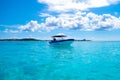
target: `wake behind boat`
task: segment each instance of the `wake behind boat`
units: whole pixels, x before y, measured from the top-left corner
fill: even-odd
[[[51,37],[54,39],[49,42],[51,44],[56,44],[69,45],[72,43],[73,43],[74,39],[66,39],[64,38],[68,36],[65,35],[56,35]]]

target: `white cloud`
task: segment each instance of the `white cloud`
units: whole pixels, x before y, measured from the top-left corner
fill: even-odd
[[[43,3],[47,4],[50,11],[63,11],[67,12],[65,11],[76,10],[86,10],[90,8],[102,7],[107,6],[118,3],[120,2],[120,0],[38,0],[39,3]]]
[[[20,26],[19,29],[23,31],[30,31],[34,32],[34,31],[39,29],[43,27],[39,26],[41,25],[37,23],[39,22],[31,20],[30,22],[29,22],[25,25]]]
[[[20,31],[16,30],[5,29],[4,32],[6,33],[10,33],[8,32],[13,33],[18,33]]]
[[[40,15],[38,16],[43,17],[50,17],[51,15],[47,13],[40,13]]]
[[[102,30],[107,30],[120,29],[120,18],[118,18],[109,14],[98,15],[94,13],[90,12],[89,13],[85,12],[77,11],[79,12],[73,13],[75,14],[71,13],[72,14],[68,13],[62,13],[57,16],[56,17],[51,15],[52,16],[49,16],[46,18],[44,23],[39,23],[36,21],[31,20],[31,21],[24,25],[22,25],[19,27],[20,31],[33,31],[31,32],[38,31],[38,32],[45,31],[49,31],[60,28],[67,29],[75,29],[73,30],[77,29],[87,31]],[[50,14],[45,14],[48,15]]]
[[[4,27],[4,28],[3,32],[8,33],[19,33],[18,27],[21,26],[19,24],[15,25],[2,25],[1,23],[0,27]]]
[[[31,21],[24,25],[19,26],[19,30],[22,31],[29,31],[33,32],[37,31],[40,32],[44,30],[49,31],[53,29],[53,27],[47,27],[46,24],[42,23],[38,23],[37,21],[31,20]]]
[[[89,13],[85,12],[77,11],[79,12],[73,13],[75,14],[71,13],[72,14],[68,13],[62,13],[56,16],[57,17],[50,15],[52,16],[48,16],[45,20],[46,21],[42,23],[38,23],[38,21],[36,21],[32,20],[24,25],[22,25],[18,27],[18,24],[17,26],[18,28],[15,27],[14,29],[9,28],[4,31],[5,32],[17,33],[21,31],[28,31],[26,32],[30,31],[32,32],[39,31],[37,32],[45,31],[49,31],[60,28],[67,29],[72,29],[77,30],[75,29],[87,31],[102,30],[107,30],[120,29],[120,17],[118,18],[109,14],[98,15],[94,13],[90,12]]]
[[[120,18],[118,18],[109,14],[98,15],[94,13],[88,12],[90,13],[88,13],[83,10],[86,10],[90,8],[94,8],[107,6],[118,3],[120,2],[120,0],[38,0],[39,3],[43,3],[48,5],[48,9],[51,11],[58,11],[61,13],[54,16],[47,13],[40,13],[39,17],[45,17],[42,19],[45,19],[45,22],[41,23],[38,23],[38,21],[31,20],[31,21],[24,25],[15,25],[11,26],[7,25],[0,25],[0,26],[4,26],[8,28],[3,32],[7,32],[16,33],[20,31],[33,31],[31,32],[38,31],[38,32],[45,31],[50,31],[58,28],[71,29],[76,29],[88,31],[99,30],[105,30],[120,29]],[[72,9],[73,13],[64,13],[71,11]],[[12,31],[11,27],[14,28]],[[117,15],[118,13],[116,12],[115,14]],[[18,29],[20,30],[17,30]]]
[[[70,14],[66,13],[58,15],[58,17],[52,16],[51,16],[47,18],[46,19],[45,23],[41,23],[47,28],[51,28],[50,27],[53,29],[59,28],[72,29],[76,29],[88,31],[99,30],[109,30],[116,29],[120,29],[120,18],[118,18],[109,14],[98,15],[90,12],[91,13],[82,12],[78,12],[74,14]]]

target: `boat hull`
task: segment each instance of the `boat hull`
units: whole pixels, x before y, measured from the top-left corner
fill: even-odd
[[[69,44],[73,43],[74,39],[67,39],[65,40],[61,40],[51,41],[48,43],[52,44],[63,45],[71,45]]]

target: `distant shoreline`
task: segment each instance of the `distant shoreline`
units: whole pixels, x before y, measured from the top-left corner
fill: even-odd
[[[25,42],[34,41],[52,41],[50,40],[45,40],[32,38],[24,38],[20,39],[0,39],[0,42],[4,42],[8,41],[12,42],[13,41],[27,41]],[[108,41],[109,42],[114,42],[115,41],[120,42],[120,40],[110,40],[112,41],[108,40],[92,40],[80,39],[82,40],[75,39],[75,41],[76,41],[80,42],[78,41],[83,42],[92,42],[90,41],[94,42],[92,41],[97,42],[102,42],[100,41],[104,42]]]
[[[49,40],[43,40],[32,38],[23,38],[21,39],[0,39],[0,41],[51,41]],[[81,40],[74,40],[77,41],[92,41],[90,40],[83,39]]]
[[[0,39],[0,41],[45,41],[47,40],[42,40],[31,38],[23,38],[21,39]]]

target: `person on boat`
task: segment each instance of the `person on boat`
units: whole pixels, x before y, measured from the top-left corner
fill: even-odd
[[[56,41],[56,38],[53,38],[53,41]]]

